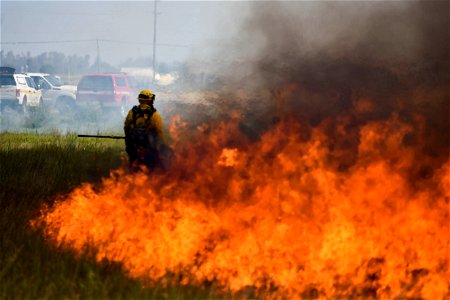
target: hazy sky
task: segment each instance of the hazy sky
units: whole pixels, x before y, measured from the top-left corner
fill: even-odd
[[[101,60],[116,65],[130,58],[152,56],[154,1],[5,1],[1,0],[1,50],[22,53],[29,52],[33,55],[48,51],[59,51],[69,54],[90,55],[93,60],[97,54],[97,39],[99,39],[99,51]],[[242,12],[245,3],[241,2],[175,1],[158,1],[157,34],[157,61],[182,61],[204,44],[211,43],[230,33],[236,27],[238,15]]]

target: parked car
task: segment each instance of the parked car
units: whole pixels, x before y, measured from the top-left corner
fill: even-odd
[[[0,67],[0,102],[2,108],[9,106],[15,108],[20,108],[23,112],[27,112],[30,107],[39,107],[43,105],[43,101],[42,92],[37,87],[33,79],[26,74],[16,73],[14,68],[6,67]]]
[[[135,89],[131,78],[124,74],[89,74],[81,77],[77,87],[76,100],[78,104],[88,103],[89,104],[98,104],[102,109],[113,108],[118,108],[123,116],[127,113],[132,104],[136,102],[137,92]]]
[[[61,104],[68,105],[74,104],[76,97],[76,86],[72,85],[62,85],[60,79],[54,75],[43,73],[26,73],[36,82],[37,88],[41,90],[44,103],[44,105],[56,104],[56,106]]]

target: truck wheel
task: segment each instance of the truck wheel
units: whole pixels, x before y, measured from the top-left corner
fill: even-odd
[[[59,112],[62,113],[67,113],[75,108],[75,105],[74,100],[68,97],[61,97],[56,99],[56,106]]]
[[[29,108],[27,103],[27,99],[26,95],[23,99],[21,107],[21,111],[24,115],[28,115],[29,113]]]
[[[127,103],[126,98],[122,98],[120,109],[120,112],[123,117],[125,117],[127,114],[128,113],[127,108]]]
[[[44,111],[45,111],[45,107],[44,102],[42,96],[39,100],[39,106],[38,104],[39,110]]]

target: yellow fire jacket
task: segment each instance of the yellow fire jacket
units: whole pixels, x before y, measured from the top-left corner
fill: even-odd
[[[160,142],[164,142],[163,131],[163,126],[162,119],[160,115],[157,111],[155,111],[152,116],[148,126],[156,133],[157,138]],[[135,125],[133,121],[133,110],[130,110],[128,113],[124,123],[124,130],[126,135],[130,128],[131,129],[135,127]],[[150,108],[150,105],[141,103],[140,105],[139,103],[140,108],[143,110]],[[145,124],[145,120],[136,119],[136,124],[137,126],[141,125],[140,123],[141,121],[143,126]]]

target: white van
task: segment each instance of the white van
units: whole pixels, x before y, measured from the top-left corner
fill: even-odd
[[[0,67],[0,104],[2,108],[6,106],[18,107],[25,112],[28,111],[28,107],[38,107],[43,105],[43,101],[42,92],[37,87],[33,79],[29,76],[25,74],[15,73],[15,68],[4,67]]]

